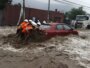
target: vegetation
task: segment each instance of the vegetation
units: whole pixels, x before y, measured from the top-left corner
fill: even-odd
[[[83,7],[79,7],[79,8],[76,9],[76,8],[71,9],[71,11],[65,13],[65,17],[67,17],[71,20],[75,20],[77,14],[78,15],[85,15],[86,13],[83,9]]]

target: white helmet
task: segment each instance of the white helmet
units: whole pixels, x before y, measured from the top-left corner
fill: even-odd
[[[46,24],[46,21],[44,19],[43,23]]]
[[[28,19],[25,19],[24,22],[28,22]]]
[[[41,25],[40,21],[38,20],[37,24],[40,25]]]
[[[33,26],[37,26],[37,24],[35,22],[30,19],[29,21]]]

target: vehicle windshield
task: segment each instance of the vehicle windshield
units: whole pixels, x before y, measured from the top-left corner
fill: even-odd
[[[67,25],[63,25],[65,30],[70,30],[71,28],[71,27]]]
[[[76,20],[79,21],[84,21],[89,19],[88,16],[76,16]]]

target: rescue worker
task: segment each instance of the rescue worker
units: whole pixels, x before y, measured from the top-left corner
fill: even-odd
[[[26,19],[22,22],[21,23],[17,28],[17,30],[24,28],[27,23],[28,25],[28,20]]]
[[[34,29],[37,28],[37,24],[33,21],[30,19],[29,21],[32,25],[34,28]]]
[[[35,40],[36,31],[37,27],[37,25],[34,21],[30,19],[29,22],[32,26],[33,28],[30,32],[30,36],[31,34],[30,38]]]
[[[23,31],[21,30],[26,26],[24,25],[29,22],[28,21],[26,18],[17,28],[17,34],[20,34],[18,33]]]
[[[46,21],[44,19],[43,24],[46,24]]]
[[[37,25],[40,26],[41,24],[41,23],[38,19]]]
[[[21,39],[26,40],[27,40],[27,39],[29,36],[30,30],[34,29],[33,28],[32,26],[26,18],[24,21],[24,22],[21,23],[18,30],[19,30],[19,36],[21,36]]]
[[[21,23],[17,28],[17,33],[15,33],[19,36],[22,36],[22,31],[26,26],[28,24],[28,20],[26,19],[22,22]]]
[[[25,40],[27,40],[28,41],[31,36],[32,32],[34,28],[32,24],[31,23],[30,21],[28,24],[22,31],[25,35]]]

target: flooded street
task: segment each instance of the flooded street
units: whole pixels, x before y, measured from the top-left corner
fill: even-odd
[[[83,31],[85,30],[78,30],[80,35],[81,36],[72,36],[72,35],[64,37],[56,37],[46,41],[42,42],[35,42],[37,43],[31,42],[27,44],[21,43],[23,42],[17,42],[19,41],[15,38],[15,34],[16,30],[15,27],[0,27],[0,68],[90,68],[90,41],[89,43],[90,37],[89,39],[90,35],[90,31],[88,30]],[[16,48],[16,46],[21,46],[18,48]]]

